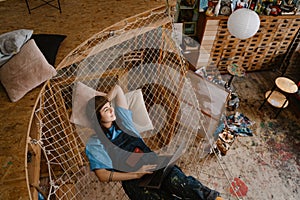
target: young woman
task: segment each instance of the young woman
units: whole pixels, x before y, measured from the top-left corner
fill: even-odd
[[[128,109],[128,105],[125,97],[123,91],[120,86],[116,85],[105,97],[101,96],[97,96],[89,100],[86,112],[93,125],[96,134],[91,137],[86,145],[86,154],[90,162],[90,167],[95,173],[98,178],[101,182],[122,181],[122,185],[126,193],[130,199],[135,200],[189,199],[194,200],[221,200],[219,193],[203,185],[197,180],[191,176],[187,176],[175,165],[162,182],[162,186],[158,189],[151,189],[139,186],[140,180],[145,174],[151,174],[156,167],[155,161],[158,156],[149,149],[135,128],[132,119],[132,112]],[[116,107],[112,108],[110,101],[115,98]],[[133,154],[137,157],[132,157]]]

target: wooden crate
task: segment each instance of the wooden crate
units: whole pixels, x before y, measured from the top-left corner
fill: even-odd
[[[227,73],[227,65],[233,63],[241,65],[248,71],[252,71],[272,69],[280,64],[280,58],[287,52],[292,41],[300,27],[300,20],[299,16],[294,15],[290,16],[260,16],[261,22],[258,32],[252,37],[244,40],[238,39],[231,35],[230,34],[227,28],[227,22],[228,18],[227,16],[211,17],[203,17],[199,20],[206,20],[205,24],[209,24],[212,19],[214,28],[216,27],[216,22],[218,22],[218,26],[213,45],[211,48],[210,57],[206,65],[209,65],[212,61],[216,65],[221,73]],[[199,27],[199,42],[205,44],[205,38],[203,37],[206,33],[206,27]],[[201,34],[201,28],[205,32]],[[238,60],[234,58],[240,58]]]

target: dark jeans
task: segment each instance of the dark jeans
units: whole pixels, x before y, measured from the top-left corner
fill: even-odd
[[[151,189],[138,186],[139,182],[139,179],[126,181],[121,182],[126,193],[131,200],[174,200],[178,199],[193,200],[215,200],[217,196],[219,196],[218,192],[210,189],[202,184],[192,176],[187,176],[183,173],[179,167],[175,166],[165,179],[160,189]]]

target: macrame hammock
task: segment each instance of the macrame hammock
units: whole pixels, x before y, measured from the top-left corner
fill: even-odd
[[[158,153],[163,152],[173,153],[180,143],[185,142],[185,151],[177,164],[188,174],[196,177],[204,184],[220,191],[224,195],[229,193],[230,183],[230,178],[220,160],[213,160],[206,157],[205,147],[211,147],[214,140],[212,127],[216,127],[219,116],[214,117],[203,114],[199,100],[199,87],[205,88],[202,84],[209,84],[200,77],[188,71],[188,63],[182,55],[181,50],[174,40],[174,33],[172,23],[175,7],[162,7],[141,14],[118,23],[102,31],[83,43],[65,58],[59,65],[57,70],[58,74],[44,85],[35,106],[31,122],[28,152],[34,152],[35,156],[27,165],[31,197],[35,200],[39,194],[48,199],[128,199],[119,182],[100,183],[93,172],[89,171],[89,163],[84,153],[85,143],[92,130],[86,127],[77,125],[70,120],[74,106],[74,89],[79,82],[97,91],[106,92],[117,83],[127,92],[141,89],[146,107],[154,128],[143,133],[144,139],[148,146]],[[201,100],[209,103],[211,97],[207,96]],[[213,169],[209,164],[218,162],[217,167]]]

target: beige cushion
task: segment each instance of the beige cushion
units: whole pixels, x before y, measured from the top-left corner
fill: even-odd
[[[141,133],[149,130],[153,130],[153,125],[151,121],[145,106],[145,104],[142,93],[141,89],[139,89],[126,93],[125,95],[129,106],[129,110],[133,111],[132,112],[133,122],[135,126],[139,133]]]
[[[75,124],[85,127],[91,127],[90,121],[88,119],[85,113],[86,113],[86,107],[89,100],[90,99],[95,96],[103,96],[107,94],[100,92],[99,92],[95,90],[80,82],[78,82],[75,86],[73,92],[72,115],[71,113],[70,121]]]
[[[80,82],[78,82],[74,88],[73,97],[73,102],[72,113],[70,119],[72,123],[85,127],[92,127],[87,117],[85,112],[88,100],[97,95],[106,95],[105,93],[99,92],[91,88]],[[141,90],[135,90],[125,94],[129,107],[133,114],[133,121],[136,128],[140,133],[148,130],[152,130],[153,126],[145,106],[143,96]]]
[[[54,67],[49,64],[33,40],[29,40],[21,49],[19,53],[14,56],[5,64],[0,69],[0,79],[7,92],[9,97],[12,102],[15,102],[22,98],[25,94],[45,81],[56,75],[56,71]]]

